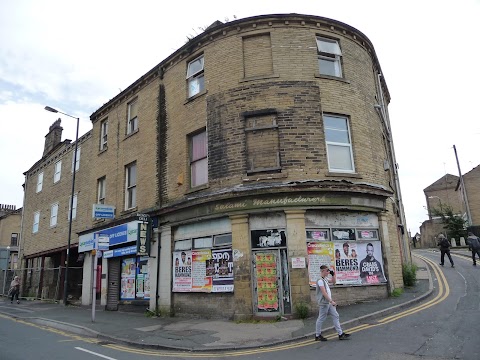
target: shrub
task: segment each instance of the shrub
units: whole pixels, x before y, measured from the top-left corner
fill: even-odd
[[[295,311],[297,315],[300,319],[304,319],[308,317],[309,313],[309,308],[304,302],[300,302],[295,305]]]
[[[402,270],[404,285],[408,287],[413,286],[415,285],[416,279],[417,281],[416,276],[417,266],[413,264],[404,264]]]
[[[403,293],[403,289],[401,288],[398,288],[394,289],[391,295],[393,297],[398,297]]]

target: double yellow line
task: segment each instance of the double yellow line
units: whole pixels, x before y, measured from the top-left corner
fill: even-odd
[[[173,351],[158,351],[152,350],[134,349],[124,346],[112,344],[103,346],[120,351],[159,357],[173,357],[196,358],[213,358],[224,357],[243,356],[291,349],[311,345],[316,342],[312,339],[297,342],[263,348],[239,350],[226,352],[197,352],[193,353],[189,352]],[[349,333],[353,333],[383,325],[427,309],[441,302],[447,298],[450,292],[447,280],[436,263],[426,257],[416,254],[412,254],[429,264],[433,270],[438,281],[438,293],[434,298],[425,303],[390,316],[377,320],[376,324],[364,324],[344,330]],[[335,333],[326,337],[329,339],[337,338]]]

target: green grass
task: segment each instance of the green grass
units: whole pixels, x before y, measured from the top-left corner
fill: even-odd
[[[403,293],[403,289],[401,288],[396,288],[396,290],[395,288],[391,294],[392,297],[398,297]]]

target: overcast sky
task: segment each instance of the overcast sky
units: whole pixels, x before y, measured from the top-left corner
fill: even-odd
[[[201,29],[217,20],[226,21],[264,14],[297,13],[328,17],[351,25],[366,35],[374,45],[392,98],[389,108],[408,229],[414,234],[427,217],[423,189],[447,173],[458,175],[453,145],[457,148],[462,174],[480,164],[479,86],[480,82],[480,0],[405,0],[401,1],[339,0],[266,0],[220,1],[214,0],[171,2],[151,0],[88,0],[78,1],[46,0],[0,0],[0,169],[0,203],[23,206],[23,173],[42,157],[45,136],[50,126],[59,116],[43,109],[47,105],[81,118],[80,135],[92,129],[89,115],[152,68],[185,43],[187,38],[201,34]],[[75,119],[62,116],[63,139],[75,139]]]

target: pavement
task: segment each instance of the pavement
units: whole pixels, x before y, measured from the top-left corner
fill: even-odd
[[[19,305],[10,303],[5,297],[0,302],[0,313],[15,318],[83,336],[96,338],[104,342],[117,343],[141,348],[198,351],[214,351],[255,348],[308,339],[313,339],[317,314],[312,312],[307,319],[296,319],[273,322],[238,322],[222,319],[209,319],[178,317],[149,317],[144,314],[118,311],[106,311],[98,305],[95,314],[95,319],[93,323],[91,307],[70,306],[37,300],[33,301],[21,300]],[[338,307],[342,328],[346,331],[353,327],[413,306],[430,296],[434,291],[433,284],[429,268],[424,261],[416,257],[411,257],[418,268],[416,285],[405,289],[400,296]],[[333,334],[335,330],[329,316],[324,326],[323,335]],[[469,252],[462,249],[451,251],[469,257]]]

